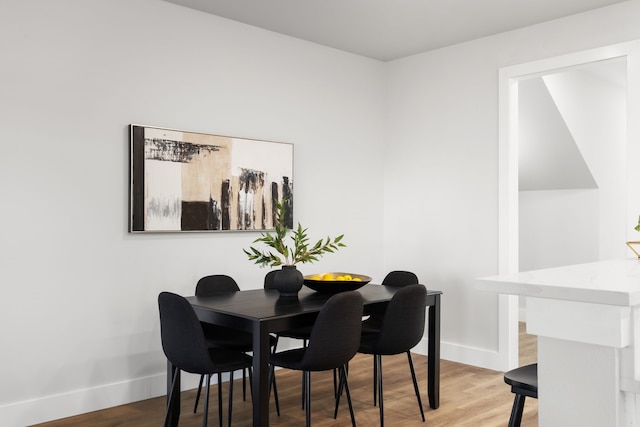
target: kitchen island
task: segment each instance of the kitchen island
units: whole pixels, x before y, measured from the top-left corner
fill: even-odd
[[[635,352],[635,342],[640,342],[640,261],[636,258],[604,261],[480,278],[480,289],[503,294],[518,295],[526,299],[526,315],[527,333],[538,336],[539,425],[543,427],[568,426],[636,426],[640,420],[640,352]]]

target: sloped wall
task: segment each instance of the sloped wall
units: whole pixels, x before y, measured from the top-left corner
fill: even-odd
[[[626,67],[625,61],[615,60],[588,65],[519,82],[519,122],[527,125],[520,127],[519,145],[526,154],[520,156],[520,166],[526,173],[520,175],[520,271],[622,257],[625,255],[626,176]]]

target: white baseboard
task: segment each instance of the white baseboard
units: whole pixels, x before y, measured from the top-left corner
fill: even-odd
[[[166,374],[164,372],[156,375],[72,391],[19,402],[12,403],[0,406],[0,424],[4,427],[22,427],[68,417],[147,399],[166,395]],[[181,377],[181,390],[195,389],[198,385],[199,376],[182,372]],[[279,351],[297,347],[298,342],[283,338],[278,345]],[[212,379],[212,383],[217,383],[215,375]],[[228,376],[223,376],[223,381],[228,381]]]
[[[88,388],[81,389],[31,400],[13,403],[0,406],[0,418],[2,426],[11,427],[22,427],[95,411],[120,405],[166,395],[166,373]],[[181,378],[181,390],[187,390],[198,387],[199,376],[182,372]],[[215,375],[211,381],[216,382]],[[228,381],[228,377],[222,380]]]
[[[441,342],[440,355],[442,359],[493,370],[502,371],[500,359],[497,351],[482,349],[445,342]],[[427,355],[428,343],[428,339],[424,338],[412,351],[419,354]]]
[[[166,373],[88,388],[0,406],[0,418],[4,427],[21,427],[59,419],[138,401],[166,395]],[[489,369],[498,370],[499,360],[497,352],[449,343],[441,342],[441,359],[448,360]],[[183,373],[181,387],[182,391],[197,388],[199,376]],[[428,341],[425,337],[413,350],[415,353],[427,355]],[[296,347],[299,342],[282,339],[277,349],[282,350]]]
[[[166,376],[161,374],[153,376],[88,388],[5,405],[0,408],[0,418],[5,426],[21,427],[67,417],[158,396],[166,393]]]

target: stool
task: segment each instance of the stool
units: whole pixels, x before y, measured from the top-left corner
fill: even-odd
[[[525,400],[526,396],[538,399],[537,363],[514,369],[505,373],[504,378],[505,383],[511,385],[511,390],[515,395],[514,401],[508,427],[520,427]]]

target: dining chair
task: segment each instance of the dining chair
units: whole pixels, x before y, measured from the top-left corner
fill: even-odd
[[[275,343],[273,347],[273,351],[275,353],[280,336],[281,337],[292,339],[302,340],[303,347],[306,347],[312,329],[312,325],[282,331],[275,335]],[[272,270],[265,275],[264,284],[264,289],[275,289],[274,278],[276,273],[281,270]],[[303,374],[302,379],[301,407],[304,409],[305,402],[304,397],[305,380]],[[333,371],[334,391],[337,397],[337,370]],[[273,384],[274,389],[276,386],[275,381],[274,379]],[[277,393],[276,395],[276,403],[277,401]]]
[[[303,344],[305,348],[311,332],[312,326],[301,327],[279,332],[275,336],[275,342],[273,346],[273,352],[276,352],[278,342],[280,337],[283,337],[293,339],[302,340]],[[272,270],[265,275],[264,282],[264,289],[268,290],[275,289],[274,278],[276,273],[277,273],[281,270]],[[304,395],[302,392],[302,409],[304,409]],[[302,389],[304,393],[304,374],[302,380]],[[273,385],[275,388],[275,379]],[[335,378],[334,383],[335,385]]]
[[[190,303],[182,296],[168,292],[161,292],[158,297],[162,345],[165,356],[176,369],[172,382],[171,390],[166,407],[170,407],[176,393],[180,393],[176,380],[180,371],[203,375],[206,380],[206,387],[205,407],[203,417],[203,427],[207,426],[210,380],[211,374],[217,374],[218,392],[219,423],[222,427],[222,379],[221,374],[228,372],[230,376],[229,389],[228,425],[231,426],[232,416],[233,372],[240,369],[250,368],[252,364],[252,357],[243,352],[219,348],[211,348],[207,346],[201,325]],[[165,427],[169,422],[169,410],[165,416]]]
[[[414,273],[409,271],[395,270],[388,273],[383,280],[381,284],[385,286],[400,287],[419,283],[418,276]],[[387,307],[376,307],[374,306],[365,313],[369,316],[363,323],[363,333],[376,333],[380,331],[380,329],[386,308]]]
[[[522,418],[526,396],[538,399],[537,362],[529,365],[523,366],[509,371],[504,374],[504,381],[511,386],[511,390],[515,395],[514,401],[508,427],[520,427]]]
[[[207,344],[210,348],[223,348],[245,352],[251,352],[253,348],[253,339],[251,333],[223,326],[210,324],[202,322],[202,326]],[[231,276],[220,274],[216,274],[203,277],[196,283],[195,295],[202,297],[215,295],[223,293],[241,291],[236,281]],[[194,414],[197,410],[202,387],[204,376],[201,376],[199,383],[194,409]],[[243,368],[243,400],[246,400],[246,370]],[[270,346],[274,346],[277,343],[275,337],[270,337]],[[276,408],[279,415],[279,405],[276,391]]]
[[[394,294],[386,310],[379,332],[363,332],[358,352],[374,356],[374,404],[376,404],[376,391],[377,389],[380,418],[380,427],[384,426],[382,356],[406,353],[407,355],[415,392],[423,423],[425,420],[424,413],[421,399],[410,350],[423,338],[425,323],[425,310],[427,303],[427,291],[425,286],[420,284],[414,284],[403,287]]]
[[[298,348],[275,353],[271,355],[270,376],[275,376],[274,366],[302,371],[305,379],[304,384],[304,397],[306,414],[306,427],[311,426],[311,372],[340,369],[340,389],[344,388],[346,395],[353,427],[356,425],[348,383],[347,372],[347,364],[357,352],[361,333],[363,303],[361,295],[354,290],[337,294],[328,299],[320,311],[313,327],[306,347]],[[340,398],[340,392],[335,397],[334,419],[336,419]]]

